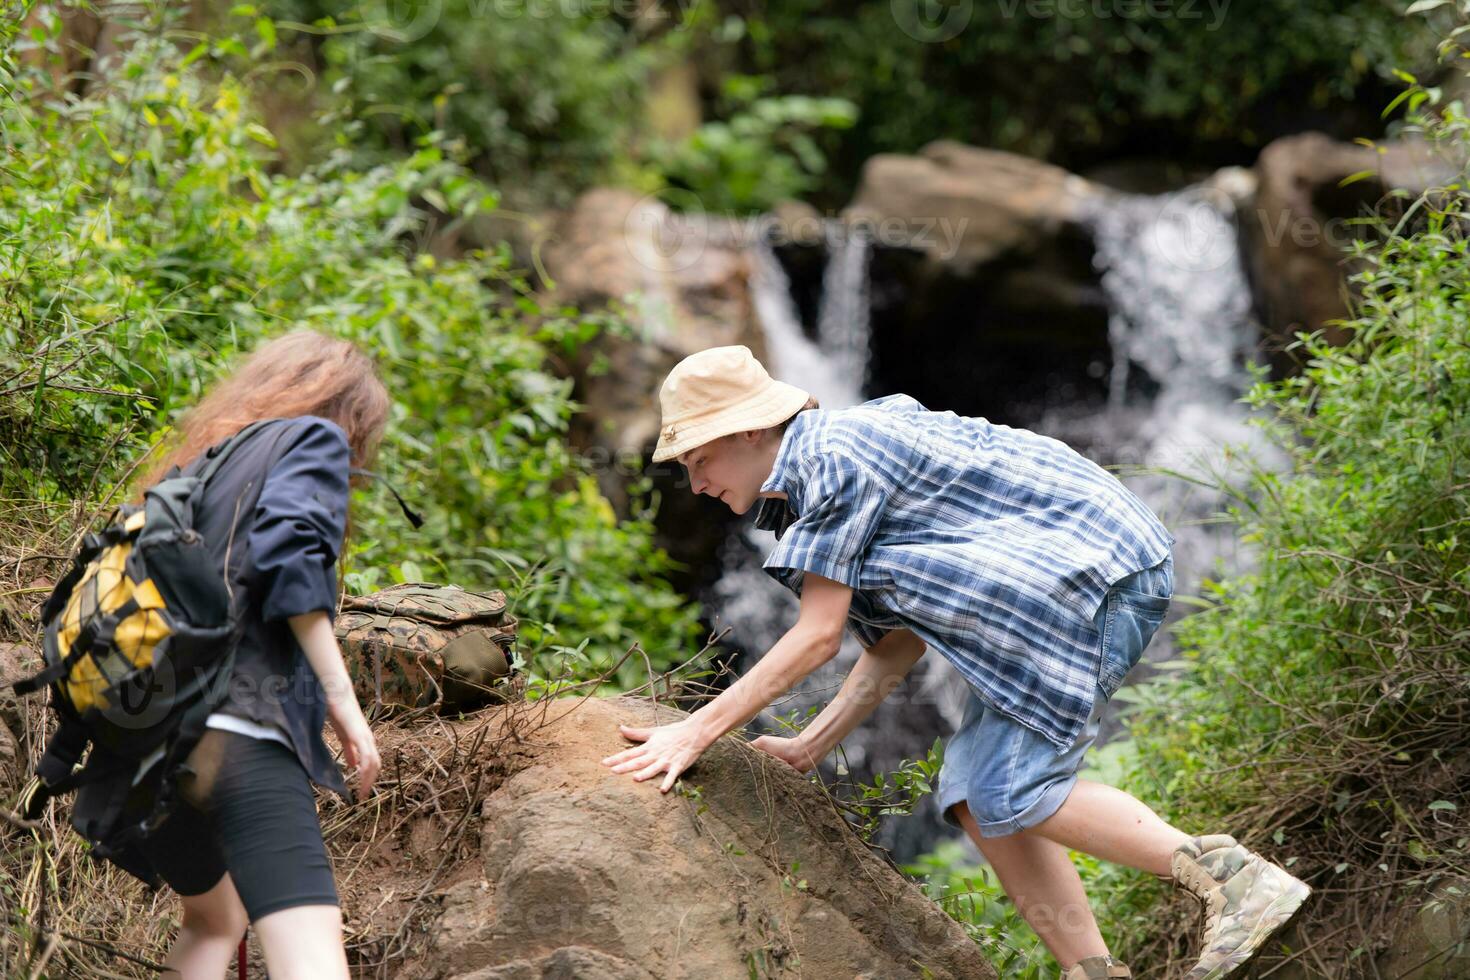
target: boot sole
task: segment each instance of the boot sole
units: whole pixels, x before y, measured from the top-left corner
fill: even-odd
[[[1218,964],[1203,972],[1191,971],[1187,976],[1187,980],[1221,980],[1252,961],[1271,936],[1291,923],[1297,916],[1312,893],[1311,887],[1297,880],[1287,891],[1272,901],[1264,911],[1245,940],[1230,954],[1232,961]],[[1243,954],[1240,959],[1233,959]]]

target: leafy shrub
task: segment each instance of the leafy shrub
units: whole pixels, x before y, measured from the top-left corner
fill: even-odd
[[[737,95],[744,85],[726,84],[736,107],[727,121],[708,121],[681,143],[655,146],[649,151],[651,168],[672,186],[694,194],[704,210],[729,213],[761,213],[783,200],[800,198],[815,187],[826,168],[826,157],[813,135],[814,131],[849,129],[856,121],[855,107],[845,99],[798,96],[757,97]],[[675,195],[676,204],[686,195]]]
[[[317,92],[335,91],[329,102],[347,99],[352,117],[369,123],[352,142],[352,151],[370,158],[410,152],[419,138],[431,133],[467,145],[469,166],[509,193],[518,206],[565,204],[576,192],[628,172],[643,120],[642,89],[649,75],[662,61],[665,46],[612,14],[622,6],[511,0],[416,0],[343,5],[312,0],[274,0],[262,6],[276,17],[294,23],[310,22],[305,35],[320,37],[316,51],[303,56],[321,65]],[[363,154],[375,144],[380,152]]]
[[[359,495],[348,584],[358,589],[418,575],[476,586],[509,586],[526,621],[526,653],[542,672],[573,661],[584,675],[609,665],[640,639],[657,667],[686,657],[697,614],[661,578],[669,559],[654,548],[646,509],[621,522],[596,489],[594,475],[565,442],[571,386],[549,368],[610,323],[569,310],[544,310],[502,252],[439,260],[420,248],[432,204],[441,221],[461,221],[495,207],[497,197],[429,138],[402,159],[361,171],[340,150],[292,177],[272,170],[274,136],[257,121],[239,77],[239,45],[206,39],[183,49],[167,18],[128,39],[126,63],[80,98],[65,95],[34,59],[55,53],[61,25],[53,7],[39,9],[27,64],[6,44],[0,68],[10,98],[0,108],[7,176],[0,186],[0,482],[7,505],[38,512],[80,496],[93,506],[118,499],[135,460],[240,352],[281,331],[309,327],[351,338],[376,356],[395,405],[380,467],[427,515],[426,527],[413,533],[386,496],[370,488]],[[559,647],[580,648],[570,662]]]

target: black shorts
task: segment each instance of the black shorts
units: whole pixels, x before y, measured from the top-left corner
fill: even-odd
[[[227,870],[252,923],[270,913],[295,906],[339,903],[307,773],[293,752],[279,742],[211,728],[205,738],[218,740],[217,770],[200,808],[182,801],[164,823],[140,845],[165,882],[183,897],[203,894],[217,885]]]

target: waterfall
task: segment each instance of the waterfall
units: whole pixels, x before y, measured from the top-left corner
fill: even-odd
[[[1109,334],[1114,363],[1105,409],[1076,406],[1050,411],[1032,428],[1062,440],[1102,463],[1161,468],[1189,477],[1122,473],[1119,477],[1167,523],[1175,536],[1175,595],[1197,594],[1200,578],[1249,569],[1253,557],[1241,547],[1233,528],[1217,520],[1227,502],[1226,493],[1194,481],[1223,480],[1248,465],[1281,470],[1287,459],[1250,422],[1250,411],[1238,401],[1251,380],[1246,365],[1255,361],[1260,328],[1254,317],[1230,198],[1215,185],[1197,185],[1164,195],[1107,195],[1095,199],[1086,218],[1094,236],[1095,264],[1110,305]],[[1159,387],[1147,402],[1133,403],[1127,398],[1127,379],[1133,370],[1142,369]],[[1144,655],[1150,664],[1173,659],[1171,638],[1161,629]],[[1116,718],[1105,718],[1099,746],[1118,733]],[[1176,602],[1171,619],[1187,611]]]
[[[1252,318],[1250,292],[1239,254],[1231,203],[1226,196],[1195,187],[1160,196],[1124,195],[1097,199],[1091,218],[1096,250],[1095,263],[1113,309],[1108,326],[1115,367],[1110,381],[1109,402],[1114,408],[1124,405],[1126,381],[1131,363],[1140,365],[1165,388],[1189,393],[1197,400],[1234,400],[1249,380],[1242,366],[1258,331]]]
[[[869,290],[868,263],[871,242],[860,229],[838,226],[839,235],[828,235],[832,250],[824,274],[817,332],[823,355],[831,359],[834,370],[860,393],[868,382],[870,353]]]
[[[862,399],[862,384],[858,377],[867,370],[866,337],[863,342],[861,367],[853,369],[850,355],[842,363],[834,359],[826,342],[820,346],[807,339],[794,303],[789,279],[769,244],[758,238],[747,253],[751,268],[751,288],[754,307],[768,346],[771,374],[779,380],[798,385],[815,396],[824,407],[835,408],[858,404]],[[829,304],[824,293],[821,317],[829,318]],[[832,346],[848,347],[844,340],[837,340]],[[835,333],[838,327],[835,323],[830,329]],[[866,310],[862,315],[866,326]]]

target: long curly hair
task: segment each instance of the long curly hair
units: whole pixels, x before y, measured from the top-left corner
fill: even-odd
[[[352,466],[367,468],[374,458],[388,418],[390,401],[371,358],[350,342],[312,331],[297,331],[272,340],[255,349],[232,374],[216,384],[200,403],[183,417],[163,457],[145,473],[139,484],[142,489],[154,485],[175,465],[184,466],[212,446],[258,420],[313,415],[333,421],[345,431],[351,452]]]

